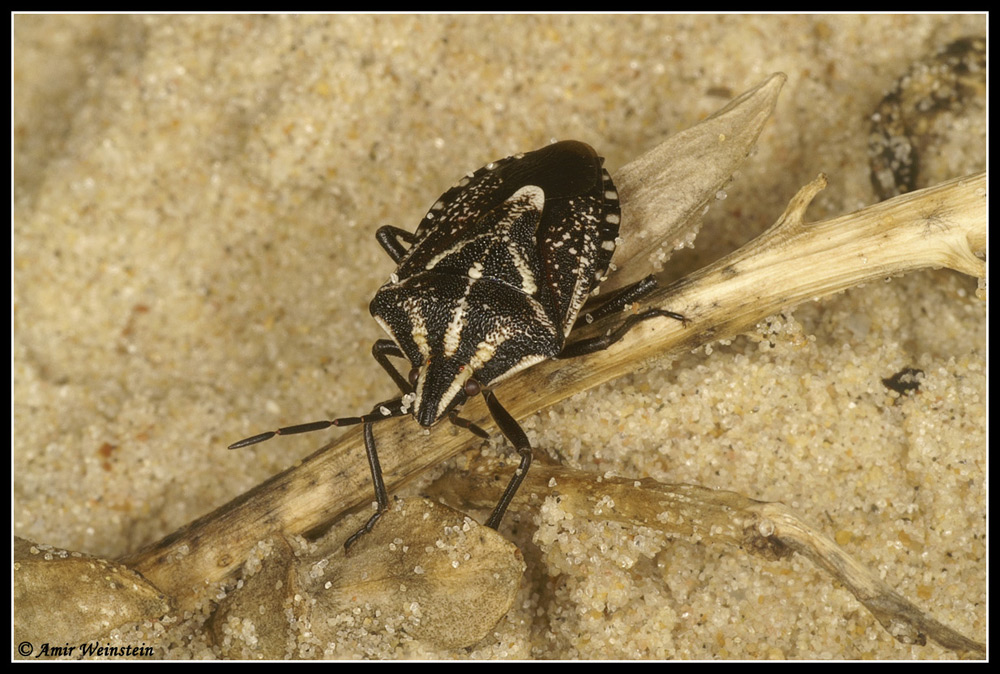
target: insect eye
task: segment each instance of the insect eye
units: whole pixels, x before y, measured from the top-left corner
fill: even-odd
[[[415,388],[420,372],[419,368],[414,367],[409,371],[408,376],[408,380],[411,386]]]
[[[464,391],[466,395],[471,398],[477,395],[481,392],[482,388],[480,384],[477,380],[469,378],[471,379],[467,380],[464,386]]]

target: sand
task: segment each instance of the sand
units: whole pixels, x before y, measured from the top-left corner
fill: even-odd
[[[666,274],[676,278],[735,249],[773,223],[795,191],[822,170],[831,182],[808,211],[817,221],[874,203],[867,152],[870,116],[881,98],[911,64],[961,36],[985,34],[985,16],[18,16],[14,17],[12,384],[13,534],[111,559],[135,551],[244,492],[326,442],[321,433],[229,453],[225,446],[241,437],[281,425],[362,411],[394,390],[368,353],[380,330],[367,313],[368,300],[394,267],[372,238],[378,225],[413,228],[440,193],[465,173],[499,157],[575,137],[599,148],[612,172],[674,132],[689,127],[777,70],[789,78],[756,153],[708,214],[695,250],[677,253]],[[802,306],[773,323],[769,340],[742,338],[648,368],[543,411],[523,423],[533,443],[586,470],[727,489],[792,506],[933,616],[978,641],[986,637],[986,303],[976,297],[976,280],[952,272],[929,271],[870,285]],[[653,546],[630,562],[590,553],[584,566],[531,551],[522,599],[490,638],[471,650],[435,651],[388,634],[327,650],[339,657],[936,659],[954,657],[939,647],[897,644],[854,598],[802,558],[768,563],[736,549],[677,540]],[[162,658],[217,658],[198,616],[179,616],[168,633],[151,623],[105,639],[147,637]],[[981,127],[953,126],[940,157],[953,177],[986,167]],[[925,371],[919,394],[901,399],[880,381],[908,366]]]

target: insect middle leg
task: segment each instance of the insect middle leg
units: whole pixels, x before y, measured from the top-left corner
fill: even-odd
[[[409,248],[400,243],[401,240],[411,246],[417,241],[416,236],[411,232],[389,225],[387,225],[379,228],[376,232],[376,240],[395,263],[399,263],[403,256],[408,252]]]

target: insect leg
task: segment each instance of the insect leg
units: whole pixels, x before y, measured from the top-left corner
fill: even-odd
[[[676,312],[660,309],[652,309],[630,316],[618,327],[602,336],[580,340],[566,345],[556,358],[563,359],[584,355],[605,349],[621,339],[637,324],[646,320],[659,317],[671,318],[686,323],[688,318]],[[649,275],[640,281],[615,291],[602,304],[592,311],[585,313],[582,319],[589,323],[619,312],[659,287],[654,275]],[[574,326],[579,325],[580,320]]]
[[[604,335],[592,338],[584,339],[566,345],[556,358],[561,359],[576,357],[603,350],[609,347],[624,337],[627,332],[643,321],[659,317],[667,317],[684,322],[688,320],[683,316],[671,311],[659,309],[651,309],[630,316],[618,327]]]
[[[515,473],[508,484],[494,510],[487,521],[487,526],[495,530],[499,527],[501,521],[507,509],[526,475],[532,460],[532,449],[526,435],[523,430],[513,417],[509,414],[497,400],[491,391],[484,390],[483,394],[490,412],[503,434],[514,446],[520,457],[520,463]]]
[[[406,378],[401,375],[394,365],[388,360],[388,356],[405,358],[405,354],[402,351],[392,340],[386,339],[379,339],[373,344],[372,351],[372,355],[383,369],[388,373],[402,393],[407,394],[412,392],[412,388]]]
[[[613,314],[624,310],[629,306],[647,295],[659,287],[658,282],[653,274],[648,276],[632,284],[619,289],[604,297],[600,296],[592,298],[600,304],[590,311],[585,305],[581,319],[588,324],[599,320]],[[667,312],[670,316],[684,321],[683,315]]]
[[[379,228],[376,232],[376,238],[378,242],[394,262],[398,263],[410,248],[406,246],[400,243],[400,240],[411,246],[416,242],[416,236],[412,233],[396,227],[387,225]]]
[[[389,501],[376,449],[372,427],[373,423],[369,421],[364,423],[363,431],[367,457],[373,482],[377,506],[376,511],[362,527],[345,541],[344,546],[346,552],[361,536],[370,532],[380,517],[389,508]]]

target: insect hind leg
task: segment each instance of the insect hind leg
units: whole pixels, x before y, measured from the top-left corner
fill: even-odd
[[[687,318],[681,314],[663,309],[651,309],[629,316],[621,325],[605,334],[598,337],[583,339],[567,344],[556,358],[563,359],[575,357],[604,350],[623,338],[627,332],[640,323],[653,318],[664,317],[687,323]],[[658,288],[658,283],[652,274],[641,280],[614,292],[592,311],[586,312],[574,326],[575,329],[582,321],[590,323],[621,311]]]
[[[625,310],[628,306],[636,302],[660,287],[655,277],[651,274],[636,282],[618,289],[605,296],[594,296],[586,304],[574,327],[595,322],[615,313]]]

